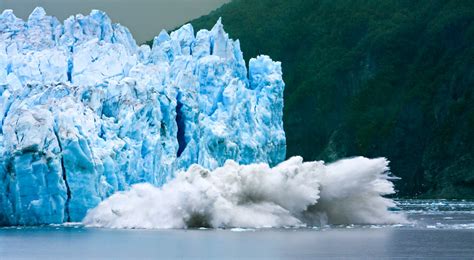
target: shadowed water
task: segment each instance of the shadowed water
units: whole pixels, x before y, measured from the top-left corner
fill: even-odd
[[[372,258],[391,257],[431,257],[451,259],[472,259],[474,255],[474,202],[426,201],[413,201],[400,201],[401,208],[414,223],[408,225],[372,226],[329,226],[321,228],[282,229],[180,230],[118,230],[85,228],[78,225],[55,227],[56,226],[21,228],[16,227],[0,229],[0,259],[134,259],[167,259],[171,258],[186,259],[228,259],[246,258],[261,259],[297,259],[324,257]]]

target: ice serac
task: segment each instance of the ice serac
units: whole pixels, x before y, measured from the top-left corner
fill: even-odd
[[[285,158],[285,136],[282,123],[283,93],[284,86],[280,64],[263,55],[249,61],[248,71],[238,42],[229,38],[220,20],[211,31],[203,30],[196,33],[189,24],[169,34],[163,30],[155,39],[152,47],[137,45],[128,29],[118,24],[113,24],[105,13],[94,10],[88,15],[71,16],[62,23],[50,16],[41,8],[36,8],[26,22],[18,18],[9,10],[4,10],[0,18],[0,225],[56,223],[82,220],[86,212],[117,191],[127,190],[134,183],[147,182],[159,187],[174,177],[175,172],[196,163],[210,169],[220,168],[228,158],[243,164],[263,162],[275,165]]]

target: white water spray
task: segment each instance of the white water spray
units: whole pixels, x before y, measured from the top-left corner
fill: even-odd
[[[237,227],[249,228],[318,226],[328,224],[389,224],[406,222],[405,217],[400,213],[388,210],[395,205],[393,201],[382,196],[394,193],[394,188],[389,176],[388,162],[385,158],[371,159],[360,157],[342,160],[331,164],[320,162],[303,162],[302,157],[293,157],[273,168],[265,164],[240,165],[233,161],[227,161],[224,166],[211,171],[196,165],[191,166],[188,171],[178,173],[176,177],[160,188],[147,184],[135,184],[131,190],[115,194],[90,211],[83,222],[88,226],[115,228],[173,228],[206,227],[220,228]]]

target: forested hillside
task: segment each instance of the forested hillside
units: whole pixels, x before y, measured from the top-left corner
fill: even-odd
[[[242,49],[247,59],[260,54],[268,54],[275,60],[282,61],[286,85],[284,118],[288,149],[287,156],[302,155],[306,160],[321,159],[331,161],[344,157],[360,155],[371,157],[385,156],[390,159],[392,172],[403,179],[396,183],[401,195],[450,198],[474,198],[474,105],[473,100],[474,78],[474,1],[451,0],[401,1],[295,0],[235,0],[208,15],[192,21],[195,30],[212,27],[218,18],[222,17],[225,28],[232,38],[241,40]]]

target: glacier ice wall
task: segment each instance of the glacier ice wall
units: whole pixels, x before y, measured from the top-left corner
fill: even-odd
[[[388,162],[385,158],[369,159],[362,157],[351,158],[328,164],[321,162],[303,162],[302,157],[293,157],[272,168],[266,163],[243,165],[230,160],[221,167],[211,171],[195,164],[185,172],[179,172],[175,178],[159,188],[146,184],[136,184],[130,190],[114,194],[89,212],[84,220],[86,226],[116,228],[170,228],[209,227],[218,228],[241,227],[248,228],[322,226],[329,224],[382,224],[407,223],[403,213],[387,210],[395,205],[393,201],[381,196],[394,193],[393,185],[388,174]]]
[[[195,34],[192,25],[186,25],[170,34],[163,30],[154,40],[153,46],[138,46],[128,29],[118,24],[112,24],[106,13],[95,10],[86,16],[80,15],[72,16],[62,23],[46,14],[42,8],[36,8],[26,22],[18,18],[9,10],[4,10],[0,18],[0,225],[55,223],[81,220],[88,210],[117,191],[126,190],[134,183],[147,182],[159,187],[172,178],[177,170],[186,168],[195,163],[210,169],[222,166],[228,158],[243,164],[264,162],[274,165],[285,159],[285,136],[282,123],[283,93],[284,85],[280,64],[263,55],[250,60],[247,70],[238,41],[231,40],[219,20],[211,31],[202,30]]]

